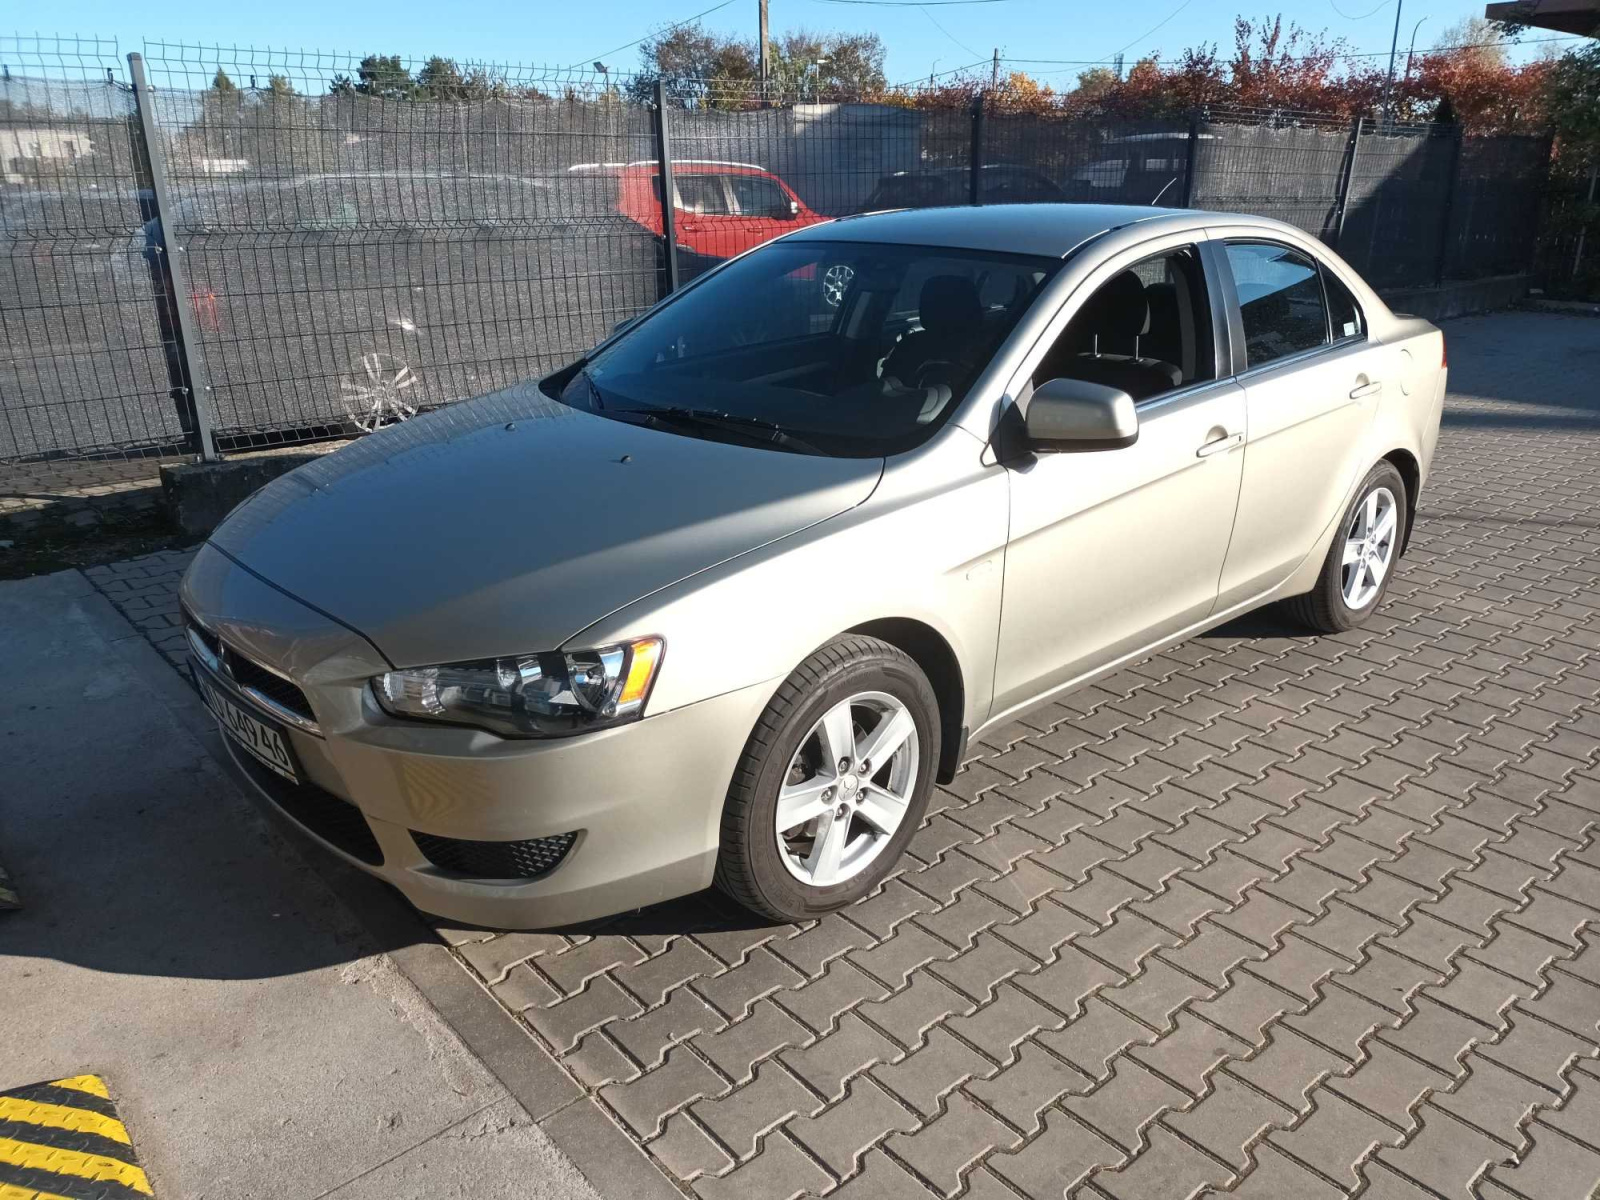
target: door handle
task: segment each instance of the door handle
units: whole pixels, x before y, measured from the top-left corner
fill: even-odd
[[[1361,399],[1382,392],[1383,385],[1381,381],[1372,381],[1359,384],[1349,392],[1349,399]]]
[[[1239,432],[1217,438],[1202,445],[1196,452],[1196,456],[1203,458],[1231,449],[1243,443],[1245,435]]]

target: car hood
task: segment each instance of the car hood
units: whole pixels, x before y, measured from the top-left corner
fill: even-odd
[[[882,459],[836,459],[703,440],[599,417],[554,403],[528,383],[414,418],[356,442],[274,480],[241,505],[212,533],[211,543],[265,580],[364,634],[398,668],[557,648],[596,620],[657,589],[853,507],[869,497],[882,473]]]

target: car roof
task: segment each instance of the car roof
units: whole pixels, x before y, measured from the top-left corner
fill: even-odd
[[[901,170],[882,177],[879,183],[897,179],[922,179],[941,178],[958,175],[967,176],[971,174],[970,166],[945,166],[941,167],[913,170]],[[1026,172],[1043,176],[1035,169],[1024,164],[1005,162],[984,163],[980,167],[980,171],[1011,171]]]
[[[846,217],[790,234],[786,240],[883,242],[1062,257],[1085,242],[1111,230],[1161,217],[1184,216],[1198,219],[1200,214],[1185,210],[1144,206],[1053,203],[1016,204],[908,209]]]
[[[674,173],[711,174],[750,174],[773,175],[770,170],[755,164],[722,160],[683,158],[674,157],[673,162]],[[612,172],[634,174],[658,174],[660,169],[658,160],[649,159],[623,162],[580,163],[567,167],[569,173]],[[693,168],[686,172],[684,168]]]

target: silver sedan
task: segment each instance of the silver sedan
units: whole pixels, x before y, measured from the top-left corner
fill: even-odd
[[[435,914],[492,926],[551,926],[633,908],[715,884],[778,921],[811,917],[861,898],[891,870],[923,817],[935,782],[953,777],[970,740],[1136,659],[1274,600],[1313,630],[1349,630],[1377,609],[1404,549],[1436,442],[1445,383],[1444,339],[1427,321],[1395,315],[1340,258],[1297,229],[1265,219],[1145,208],[1022,205],[884,213],[813,226],[743,255],[701,278],[556,375],[397,424],[273,482],[235,511],[198,554],[181,591],[197,678],[243,775],[318,839]]]

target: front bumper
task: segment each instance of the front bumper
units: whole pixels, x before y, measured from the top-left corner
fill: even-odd
[[[773,689],[761,684],[596,733],[543,741],[511,741],[471,729],[396,720],[378,710],[366,682],[389,665],[365,639],[259,580],[209,545],[199,553],[182,589],[183,605],[208,629],[241,654],[294,680],[310,702],[322,735],[285,725],[304,782],[296,786],[272,774],[228,741],[238,775],[337,855],[394,885],[419,908],[452,920],[498,927],[533,928],[567,924],[632,909],[701,889],[712,881],[725,793],[747,736]],[[481,877],[440,867],[419,847],[419,837],[481,843],[558,843],[575,834],[547,874],[534,879]]]

